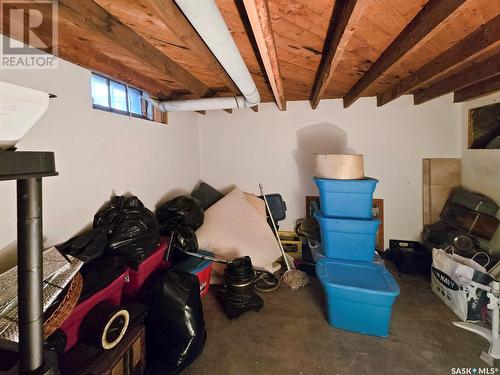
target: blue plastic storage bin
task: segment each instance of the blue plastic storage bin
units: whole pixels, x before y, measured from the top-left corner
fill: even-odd
[[[376,219],[368,220],[361,220],[332,218],[326,217],[317,211],[313,215],[318,220],[320,227],[321,237],[324,254],[326,257],[339,259],[371,262],[374,258],[377,231],[380,221]]]
[[[356,180],[322,179],[314,176],[314,181],[318,188],[319,192],[321,213],[325,216],[332,217],[370,219],[372,215],[372,205],[373,193],[378,182],[378,179],[367,178]]]
[[[389,331],[392,308],[395,299],[400,293],[398,285],[392,276],[386,269],[383,264],[378,263],[345,261],[326,258],[321,258],[316,266],[316,271],[325,291],[327,303],[328,320],[331,325],[337,328],[369,335],[385,337],[389,335]]]

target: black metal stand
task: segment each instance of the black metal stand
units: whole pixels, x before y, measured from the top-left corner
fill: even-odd
[[[18,229],[17,246],[18,268],[18,293],[19,309],[18,313],[19,327],[19,352],[20,356],[19,367],[20,373],[27,373],[35,370],[43,365],[43,327],[42,284],[43,280],[42,271],[42,254],[43,250],[42,225],[42,178],[29,178],[24,180],[17,180],[17,209]]]
[[[49,152],[31,152],[1,151],[0,156],[0,180],[17,180],[17,212],[18,220],[17,231],[18,287],[19,354],[19,372],[23,374],[30,373],[46,373],[52,371],[45,366],[43,346],[43,329],[42,284],[43,280],[42,269],[43,238],[42,233],[42,177],[58,175],[55,169],[54,154]]]

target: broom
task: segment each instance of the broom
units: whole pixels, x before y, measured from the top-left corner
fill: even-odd
[[[265,202],[266,207],[268,212],[271,219],[273,229],[278,241],[282,256],[287,269],[282,277],[283,281],[294,291],[308,284],[309,282],[309,278],[307,274],[299,270],[292,268],[290,264],[281,242],[278,231],[276,227],[274,219],[266,197],[264,193],[262,184],[259,183],[260,192]]]

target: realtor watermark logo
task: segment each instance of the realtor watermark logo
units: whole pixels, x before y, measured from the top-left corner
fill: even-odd
[[[499,369],[495,367],[474,368],[472,367],[467,367],[463,368],[452,368],[450,372],[453,375],[494,375],[499,373]]]
[[[0,38],[0,69],[56,69],[58,61],[57,54],[57,44],[58,32],[57,27],[58,5],[56,0],[0,0],[1,33],[5,36]]]

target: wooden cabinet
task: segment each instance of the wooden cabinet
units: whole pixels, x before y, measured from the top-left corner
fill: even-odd
[[[146,361],[145,356],[146,342],[144,321],[147,313],[148,307],[142,304],[136,303],[132,303],[124,306],[130,314],[130,321],[128,329],[121,341],[113,349],[107,350],[81,342],[59,358],[59,368],[62,375],[85,375],[89,374],[96,375],[100,374],[115,375],[137,375],[145,373]]]
[[[140,375],[145,373],[145,329],[143,325],[135,325],[130,331],[114,349],[104,352],[103,356],[89,373],[94,375]]]
[[[117,346],[110,350],[99,350],[84,344],[79,344],[60,361],[60,370],[62,374],[74,375],[78,374],[105,375],[140,375],[145,373],[145,328],[143,324],[136,324],[131,327]]]

